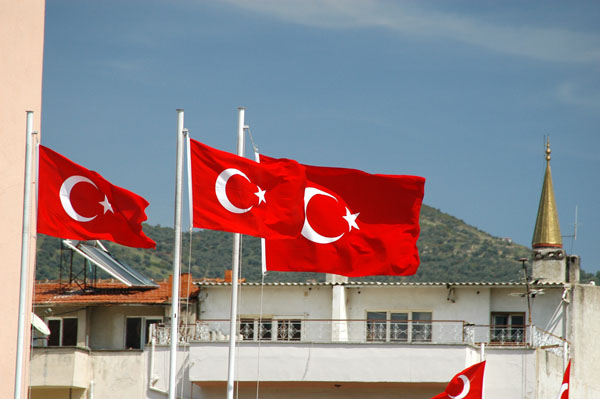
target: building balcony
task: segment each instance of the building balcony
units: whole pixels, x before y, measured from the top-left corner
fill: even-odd
[[[31,376],[30,385],[32,388],[39,387],[54,387],[87,388],[91,377],[90,362],[91,364],[90,354],[88,350],[84,348],[72,347],[34,347],[32,350],[32,356],[30,365],[31,371]]]
[[[470,365],[479,360],[480,346],[484,342],[490,356],[502,356],[508,362],[521,362],[523,357],[534,359],[535,348],[544,347],[563,350],[563,340],[530,326],[495,326],[470,324],[463,321],[363,320],[264,320],[242,319],[238,324],[237,381],[306,381],[319,382],[336,381],[340,382],[447,383],[448,376],[455,372],[456,364]],[[180,327],[179,341],[186,344],[191,366],[189,370],[190,381],[202,384],[225,381],[227,376],[229,320],[200,320],[197,324]],[[166,345],[170,340],[170,328],[159,325],[154,332],[155,344]]]
[[[316,343],[323,344],[333,343],[376,344],[386,343],[404,345],[408,344],[437,345],[459,344],[477,346],[483,343],[496,346],[523,346],[535,347],[545,345],[562,346],[564,339],[557,337],[534,326],[522,325],[480,325],[454,320],[356,320],[272,319],[241,319],[238,323],[238,342]],[[229,341],[230,320],[200,320],[194,324],[179,326],[179,343],[201,343]],[[152,333],[157,345],[164,345],[170,342],[170,326],[158,324]]]

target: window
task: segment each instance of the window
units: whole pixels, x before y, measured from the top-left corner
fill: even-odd
[[[491,314],[491,343],[525,343],[525,313],[521,312],[496,312]]]
[[[412,327],[411,336],[413,342],[430,342],[432,338],[431,329],[432,312],[412,312]]]
[[[387,312],[367,312],[367,341],[386,341],[387,337]]]
[[[129,349],[142,349],[142,344],[147,344],[150,340],[149,331],[150,333],[150,325],[163,322],[161,318],[143,317],[126,317],[125,347]]]
[[[367,326],[366,337],[367,341],[374,342],[430,342],[432,338],[431,328],[432,312],[393,312],[381,311],[379,312],[367,312]]]
[[[76,346],[77,344],[78,318],[52,318],[47,320],[47,324],[51,332],[48,338],[47,345],[50,346]]]
[[[277,320],[277,329],[278,333],[277,336],[277,340],[282,341],[300,341],[301,335],[301,327],[302,325],[301,320]]]
[[[248,341],[259,341],[257,340],[268,341],[274,340],[281,341],[301,341],[302,321],[299,319],[277,319],[241,318],[239,332],[243,340]]]
[[[260,340],[272,340],[272,329],[273,323],[270,318],[266,319],[252,318],[242,318],[240,321],[240,330],[239,330],[243,340],[255,341]]]

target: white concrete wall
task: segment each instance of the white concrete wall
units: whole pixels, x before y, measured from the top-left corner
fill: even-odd
[[[571,370],[571,380],[570,399],[579,399],[600,398],[600,340],[598,336],[600,331],[600,287],[581,284],[573,285],[569,310],[570,325],[569,330],[569,339],[572,343],[571,354],[572,361]]]
[[[89,308],[90,317],[89,336],[89,344],[92,349],[123,349],[125,345],[125,336],[126,320],[127,316],[144,317],[164,317],[165,310],[164,306],[134,305],[122,305],[120,306],[97,306]]]
[[[74,348],[35,348],[33,351],[30,366],[31,372],[30,385],[33,387],[72,387],[85,389],[88,385],[91,378],[92,378],[90,354],[87,350]]]
[[[535,350],[511,348],[487,348],[486,353],[485,388],[485,399],[546,399],[546,397],[536,396],[536,357]]]
[[[94,399],[129,398],[142,398],[146,397],[146,383],[147,379],[145,355],[142,351],[95,351],[92,356],[93,363]]]
[[[331,286],[269,286],[264,289],[262,301],[262,312],[265,317],[276,315],[285,316],[299,316],[303,318],[320,319],[331,319]],[[201,311],[201,319],[230,319],[231,286],[204,287],[201,296],[207,295],[200,305]],[[243,286],[239,295],[240,304],[237,313],[242,316],[249,315],[259,315],[261,307],[261,288],[254,286]]]
[[[348,293],[348,318],[353,319],[366,319],[367,311],[428,311],[433,313],[432,320],[464,320],[471,323],[484,324],[489,324],[489,302],[490,288],[455,287],[454,302],[448,300],[448,290],[444,287],[432,286],[428,287],[416,286],[399,287],[395,286],[366,286],[359,288],[350,286],[346,289]]]
[[[375,344],[371,345],[351,344],[309,344],[275,343],[263,344],[259,347],[258,343],[243,343],[239,345],[237,380],[243,381],[256,381],[257,377],[262,381],[317,382],[331,381],[338,382],[448,382],[453,375],[470,364],[472,349],[464,346],[447,346]],[[193,344],[189,349],[191,362],[190,377],[191,381],[223,381],[227,379],[227,354],[228,348],[226,343],[208,343],[206,344]]]
[[[556,355],[548,351],[539,349],[536,351],[537,373],[537,390],[538,398],[558,398],[558,396],[564,374],[563,358]],[[572,398],[575,396],[570,391],[570,397]]]

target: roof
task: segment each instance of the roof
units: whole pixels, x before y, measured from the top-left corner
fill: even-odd
[[[156,288],[150,287],[129,287],[122,283],[108,280],[104,280],[96,283],[93,288],[83,290],[79,285],[73,284],[67,285],[56,282],[36,282],[33,301],[34,305],[53,304],[61,303],[64,304],[166,304],[170,303],[172,285],[168,280],[157,282],[158,286]],[[199,289],[192,284],[190,291],[189,298],[196,297]],[[186,280],[182,279],[181,287],[183,292]]]
[[[350,281],[345,283],[335,282],[276,282],[264,283],[265,286],[327,286],[340,285],[352,287],[353,286],[378,286],[376,287],[391,286],[422,287],[446,287],[448,286],[457,287],[523,287],[527,284],[523,282],[371,282]],[[230,286],[231,282],[200,281],[194,283],[197,287],[216,286]],[[538,287],[562,287],[566,284],[559,282],[539,282],[531,285]],[[247,282],[239,284],[243,286],[261,286],[261,282]]]

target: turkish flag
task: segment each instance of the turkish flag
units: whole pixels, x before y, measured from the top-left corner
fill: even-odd
[[[566,367],[564,375],[562,384],[559,392],[558,399],[568,399],[569,397],[570,370],[571,362],[571,361],[569,360],[567,367]]]
[[[484,378],[485,360],[468,368],[455,375],[448,385],[443,393],[439,394],[431,399],[482,399],[483,393],[483,382]]]
[[[130,191],[113,185],[97,173],[87,169],[46,147],[39,145],[38,221],[36,230],[40,233],[62,238],[80,240],[109,240],[129,247],[155,248],[157,244],[143,233],[141,223],[147,219],[145,212],[148,203],[145,199]]]
[[[419,266],[419,257],[416,245],[420,231],[419,218],[424,191],[425,179],[421,177],[371,174],[352,169],[309,166],[305,165],[307,184],[304,196],[304,219],[301,235],[294,239],[278,240],[266,240],[265,247],[266,269],[274,271],[296,271],[329,273],[354,277],[372,275],[413,275]],[[277,160],[261,155],[261,164],[268,164]]]
[[[249,159],[215,149],[190,138],[192,191],[193,195],[193,227],[234,232],[267,238],[297,237],[300,233],[304,218],[302,196],[306,182],[304,168],[295,161],[282,159],[268,164],[261,164]]]

